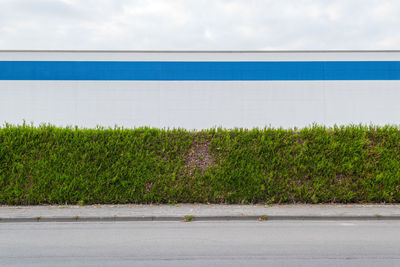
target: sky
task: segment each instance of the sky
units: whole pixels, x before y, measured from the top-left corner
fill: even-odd
[[[55,49],[124,50],[289,50],[400,49],[400,0],[207,0],[0,0],[0,49]]]

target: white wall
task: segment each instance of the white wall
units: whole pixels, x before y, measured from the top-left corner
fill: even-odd
[[[62,60],[71,61],[370,61],[378,60],[383,61],[400,61],[400,51],[345,51],[328,51],[306,52],[293,51],[261,52],[262,51],[224,52],[172,52],[159,52],[155,51],[151,52],[95,51],[57,51],[53,52],[45,51],[0,51],[0,60],[23,61],[64,61]]]
[[[228,128],[235,127],[262,127],[270,125],[276,127],[300,127],[309,125],[314,122],[327,125],[357,123],[384,125],[385,124],[400,124],[400,81],[208,81],[177,81],[173,82],[155,81],[0,81],[0,123],[21,124],[23,120],[36,123],[51,123],[59,126],[76,125],[83,127],[112,126],[136,127],[141,126],[194,128],[199,129],[220,126]],[[0,52],[0,60],[115,60],[119,59],[132,60],[303,60],[400,60],[400,53],[396,52],[388,53],[254,53],[121,53],[54,53],[46,52],[36,53]]]

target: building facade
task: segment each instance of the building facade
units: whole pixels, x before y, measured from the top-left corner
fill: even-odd
[[[59,126],[104,127],[122,126],[128,128],[144,126],[164,128],[180,127],[190,129],[201,129],[213,127],[231,128],[236,127],[303,127],[316,123],[321,125],[372,124],[377,125],[400,124],[400,51],[278,51],[274,52],[248,51],[67,51],[0,51],[0,119],[2,123],[20,124],[24,121],[35,124],[48,123]]]

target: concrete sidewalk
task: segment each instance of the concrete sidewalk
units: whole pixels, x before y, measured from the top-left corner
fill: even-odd
[[[184,219],[186,215],[191,215],[195,221],[232,220],[256,220],[260,218],[267,220],[400,220],[400,205],[383,205],[379,204],[353,205],[322,205],[318,204],[314,205],[215,205],[193,204],[179,204],[175,205],[102,205],[80,206],[62,205],[64,206],[0,206],[0,222],[29,222],[36,221],[40,222],[51,221],[69,222],[80,221],[179,221]]]

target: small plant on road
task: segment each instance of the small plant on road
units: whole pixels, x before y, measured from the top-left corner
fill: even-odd
[[[261,215],[260,218],[257,219],[257,221],[267,221],[268,219],[268,215],[264,214],[265,215]]]
[[[192,222],[194,219],[195,218],[191,215],[185,215],[184,218],[183,222]]]

